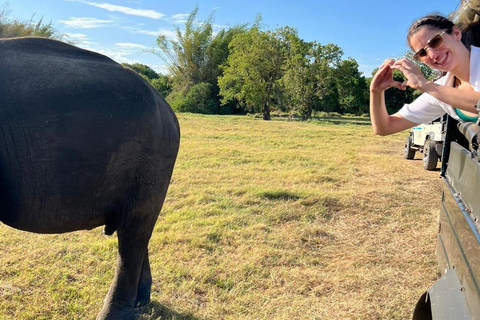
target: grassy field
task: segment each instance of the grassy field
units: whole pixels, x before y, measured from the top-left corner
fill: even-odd
[[[329,119],[309,122],[265,121],[245,116],[204,116],[179,114],[182,136],[181,147],[169,193],[149,246],[153,277],[152,304],[138,311],[138,319],[198,320],[243,319],[409,319],[417,297],[436,280],[435,243],[441,184],[440,173],[423,171],[421,160],[407,161],[402,158],[404,133],[388,137],[374,136],[368,122],[360,119]],[[94,319],[111,282],[116,261],[116,237],[103,237],[101,228],[61,235],[39,235],[18,231],[0,224],[0,319]]]

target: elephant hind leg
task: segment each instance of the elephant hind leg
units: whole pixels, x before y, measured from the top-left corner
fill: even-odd
[[[151,269],[150,269],[148,249],[145,253],[141,272],[139,281],[137,294],[135,302],[135,307],[146,306],[150,301],[150,297],[152,282]]]
[[[142,287],[142,293],[141,302],[149,300],[151,277],[149,283],[145,286],[140,280],[142,274],[142,280],[148,279],[149,271],[149,264],[144,262],[146,256],[148,260],[148,243],[155,223],[158,216],[158,206],[142,206],[141,211],[140,209],[134,210],[133,214],[119,221],[117,230],[119,255],[115,277],[106,298],[105,298],[103,307],[96,320],[135,320],[134,307],[137,301],[137,293]],[[148,267],[148,273],[142,271]],[[148,299],[146,296],[148,291]]]

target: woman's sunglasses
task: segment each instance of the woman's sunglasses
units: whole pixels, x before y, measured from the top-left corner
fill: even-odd
[[[448,30],[445,30],[441,32],[432,37],[431,39],[427,41],[427,45],[423,48],[419,50],[415,53],[413,57],[414,59],[419,61],[426,57],[427,55],[427,51],[429,48],[433,49],[437,49],[443,45],[443,34]]]

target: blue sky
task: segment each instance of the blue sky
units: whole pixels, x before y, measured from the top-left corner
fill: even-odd
[[[156,38],[159,33],[174,38],[175,25],[182,28],[186,18],[198,3],[199,9],[198,20],[206,19],[213,11],[214,17],[213,23],[217,29],[232,26],[241,23],[253,23],[257,14],[261,14],[265,28],[272,29],[288,26],[298,29],[300,37],[308,41],[315,40],[323,44],[334,43],[340,46],[344,52],[344,58],[352,57],[359,63],[360,69],[366,76],[386,58],[399,56],[408,49],[405,38],[409,25],[418,17],[435,11],[446,15],[455,10],[460,1],[454,0],[438,0],[434,1],[410,0],[397,1],[381,0],[274,0],[200,0],[196,1],[186,0],[14,0],[0,1],[0,8],[7,3],[10,17],[20,20],[37,20],[42,17],[45,22],[52,22],[58,31],[68,35],[78,46],[105,54],[118,62],[143,63],[160,72],[166,70],[162,59],[146,51],[154,47]]]

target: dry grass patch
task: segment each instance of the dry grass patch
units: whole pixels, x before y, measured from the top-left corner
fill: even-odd
[[[181,149],[167,199],[150,243],[153,280],[152,304],[138,312],[139,319],[395,319],[409,319],[417,298],[436,278],[434,257],[437,213],[440,205],[440,173],[422,170],[421,161],[407,161],[402,158],[404,134],[381,138],[373,136],[370,126],[338,119],[336,125],[328,121],[307,123],[274,121],[268,122],[247,117],[206,116],[179,114],[182,131]],[[116,239],[100,237],[101,229],[58,236],[33,235],[0,226],[0,296],[0,319],[93,319],[108,289],[115,263]]]

